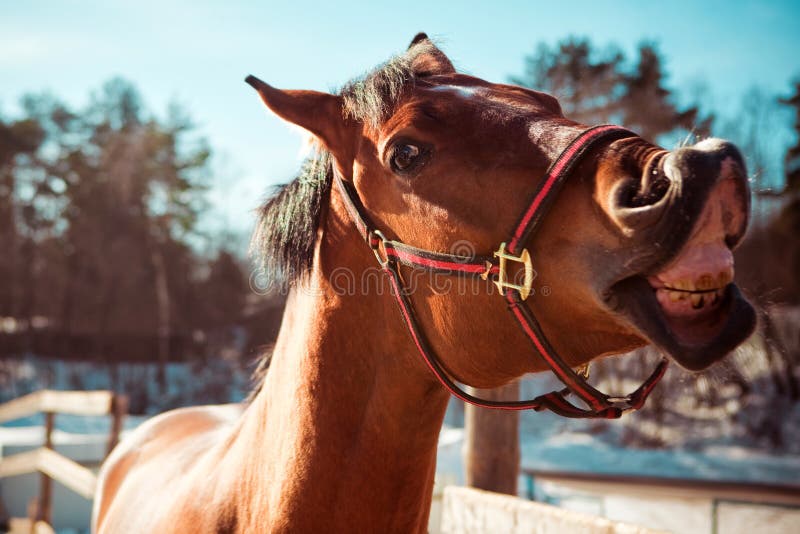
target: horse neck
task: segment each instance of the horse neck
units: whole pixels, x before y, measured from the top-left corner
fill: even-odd
[[[418,359],[389,291],[389,286],[366,245],[360,240],[335,191],[325,218],[313,268],[308,278],[292,290],[266,381],[250,410],[257,424],[251,425],[254,441],[262,451],[257,466],[268,466],[261,479],[268,497],[270,522],[278,518],[295,530],[340,524],[353,531],[425,531],[435,470],[437,440],[448,397]]]

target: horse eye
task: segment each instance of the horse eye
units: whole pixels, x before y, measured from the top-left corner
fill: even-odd
[[[418,146],[411,144],[398,144],[393,148],[393,152],[390,159],[390,163],[393,170],[400,173],[407,172],[413,168],[421,158],[422,150]]]

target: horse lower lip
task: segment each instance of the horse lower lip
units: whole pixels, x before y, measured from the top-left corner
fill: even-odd
[[[752,307],[742,296],[735,284],[731,284],[726,287],[723,295],[713,307],[707,310],[701,310],[697,317],[672,317],[665,312],[658,300],[654,289],[643,276],[634,276],[614,284],[609,291],[609,305],[619,313],[646,338],[683,367],[692,370],[699,370],[707,367],[723,357],[748,337],[755,327],[755,313]]]
[[[672,302],[670,298],[664,306],[664,296],[657,296],[665,320],[671,332],[682,344],[701,345],[709,342],[718,336],[730,310],[730,300],[725,298],[729,293],[725,290],[720,290],[719,296],[716,292],[702,293],[690,293],[686,299]],[[718,298],[712,303],[712,295]]]

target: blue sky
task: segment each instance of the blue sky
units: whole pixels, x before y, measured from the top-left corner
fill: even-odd
[[[670,86],[688,92],[701,81],[708,85],[716,106],[732,111],[746,89],[756,83],[772,93],[788,94],[791,80],[800,76],[800,2],[684,1],[649,3],[630,1],[540,2],[536,1],[456,2],[358,2],[347,0],[328,2],[140,1],[29,1],[0,3],[0,113],[14,116],[19,96],[25,92],[48,90],[75,106],[87,102],[88,93],[116,74],[136,82],[150,108],[162,113],[171,99],[184,104],[216,152],[214,185],[211,193],[213,226],[247,231],[252,223],[252,212],[272,184],[289,179],[300,160],[301,135],[267,114],[243,78],[250,72],[279,87],[331,90],[403,49],[416,32],[423,31],[436,38],[459,69],[496,82],[522,70],[524,56],[542,41],[552,44],[569,35],[586,35],[598,44],[617,43],[630,54],[641,40],[655,41],[666,58]]]

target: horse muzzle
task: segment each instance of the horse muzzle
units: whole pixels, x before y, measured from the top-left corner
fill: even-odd
[[[693,370],[703,369],[721,358],[752,333],[755,325],[755,313],[734,283],[734,261],[732,252],[746,231],[749,209],[749,191],[744,163],[738,150],[730,143],[716,139],[708,139],[694,146],[663,155],[648,173],[655,179],[643,178],[642,183],[649,183],[651,203],[636,207],[622,207],[623,214],[616,220],[647,222],[641,226],[628,226],[629,235],[652,240],[651,255],[640,259],[640,263],[650,263],[636,275],[617,283],[610,292],[617,308],[651,341],[665,351],[683,367]],[[640,198],[648,197],[646,189]],[[638,217],[630,217],[638,209]]]

